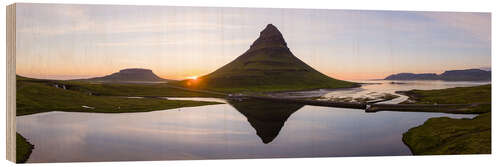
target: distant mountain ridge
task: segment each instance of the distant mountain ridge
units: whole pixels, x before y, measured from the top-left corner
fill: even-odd
[[[211,73],[205,76],[199,77],[197,81],[186,80],[180,83],[192,88],[209,89],[226,92],[238,92],[242,91],[259,92],[281,91],[302,90],[307,90],[325,88],[337,88],[352,87],[356,85],[355,83],[335,79],[321,73],[302,61],[293,54],[288,47],[280,31],[273,24],[268,24],[260,33],[259,37],[254,41],[248,50],[231,62]]]
[[[420,74],[408,73],[404,73],[394,74],[387,77],[383,80],[432,80],[455,81],[491,81],[491,71],[489,71],[478,69],[467,69],[463,70],[450,70],[438,75],[439,74],[431,73],[424,73]]]
[[[161,78],[152,72],[153,71],[149,69],[137,68],[129,68],[127,69],[123,69],[118,72],[105,76],[101,77],[97,77],[88,79],[85,80],[97,81],[108,82],[164,82],[168,81],[168,80]]]

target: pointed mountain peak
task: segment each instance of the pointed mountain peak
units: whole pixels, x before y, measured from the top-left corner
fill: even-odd
[[[271,24],[268,24],[265,28],[265,29],[260,32],[260,35],[256,41],[252,44],[250,49],[252,50],[256,49],[274,47],[285,47],[286,49],[286,43],[281,33],[278,29],[278,28]]]
[[[281,36],[282,38],[282,35],[280,31],[273,25],[272,24],[268,24],[265,28],[265,29],[260,32],[260,37],[268,37],[277,35],[275,36]]]

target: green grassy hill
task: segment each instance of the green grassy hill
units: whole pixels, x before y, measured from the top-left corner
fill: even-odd
[[[280,91],[303,90],[309,90],[323,88],[336,88],[355,87],[355,83],[334,79],[319,72],[302,61],[295,56],[293,54],[287,46],[280,31],[274,26],[270,24],[260,33],[259,38],[251,45],[250,49],[230,63],[207,75],[203,76],[196,80],[186,80],[180,83],[184,86],[203,89],[208,89],[225,92],[263,92]]]
[[[132,84],[98,84],[82,82],[33,79],[18,76],[16,82],[16,115],[19,116],[51,111],[88,112],[109,113],[142,112],[170,109],[184,107],[190,107],[215,104],[220,104],[215,102],[208,102],[181,100],[170,100],[155,98],[125,98],[131,96],[156,96],[171,95],[177,97],[196,96],[200,93],[193,93],[186,91],[163,86],[163,84],[150,84],[146,85]],[[93,108],[87,108],[82,106],[87,106]]]

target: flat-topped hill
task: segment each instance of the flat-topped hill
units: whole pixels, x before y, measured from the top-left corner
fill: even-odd
[[[149,69],[135,68],[127,68],[129,69],[124,69],[112,74],[106,76],[87,79],[88,80],[94,81],[111,82],[165,82],[168,80],[159,77],[155,74]]]

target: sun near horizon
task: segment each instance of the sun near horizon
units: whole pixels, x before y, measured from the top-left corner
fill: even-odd
[[[195,80],[199,79],[198,78],[198,76],[189,76],[187,77],[186,78],[186,79]]]

